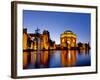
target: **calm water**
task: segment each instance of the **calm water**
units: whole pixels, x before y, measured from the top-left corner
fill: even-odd
[[[23,69],[29,69],[44,68],[50,68],[65,67],[70,67],[85,66],[90,66],[91,64],[91,56],[90,51],[84,51],[70,50],[57,50],[55,51],[40,51],[36,52],[38,51],[24,52],[23,55]]]

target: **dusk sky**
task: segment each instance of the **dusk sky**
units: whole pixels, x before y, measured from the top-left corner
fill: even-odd
[[[27,32],[30,33],[34,33],[38,26],[39,30],[40,28],[40,33],[44,32],[42,31],[44,30],[48,30],[50,32],[50,36],[51,40],[55,41],[57,45],[58,44],[60,43],[60,34],[67,30],[71,30],[73,32],[77,35],[77,43],[80,42],[90,42],[90,38],[91,24],[90,26],[91,22],[91,15],[88,13],[79,13],[63,12],[57,12],[43,11],[23,10],[23,27],[26,28],[27,28]]]

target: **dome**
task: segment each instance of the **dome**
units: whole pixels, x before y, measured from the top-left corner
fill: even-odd
[[[67,30],[64,32],[73,32],[71,30]]]
[[[71,30],[68,30],[64,31],[61,35],[61,37],[65,37],[66,35],[66,37],[71,36],[72,37],[76,37],[76,33],[75,35]]]
[[[66,31],[63,32],[65,33],[74,33],[70,30],[66,30]]]

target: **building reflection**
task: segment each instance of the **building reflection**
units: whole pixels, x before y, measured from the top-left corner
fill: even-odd
[[[77,50],[78,53],[82,55],[89,55],[89,50]]]
[[[37,56],[36,51],[33,52],[35,53],[31,52],[24,52],[23,57],[23,67],[24,69],[28,68],[28,65],[31,64],[30,68],[33,64],[33,67],[36,63],[36,54]]]
[[[30,52],[31,56],[30,54],[30,63],[34,65],[36,64],[37,55],[35,50],[34,52]]]
[[[46,68],[50,65],[48,65],[49,63],[49,58],[50,60],[49,56],[50,58],[49,53],[49,51],[38,51],[40,52],[34,51],[30,51],[32,52],[24,52],[23,57],[23,69],[32,68]],[[30,66],[30,64],[31,64],[31,65]]]
[[[24,52],[23,55],[23,68],[27,68],[28,62],[28,56],[27,52]]]
[[[49,51],[41,51],[40,56],[40,66],[43,67],[48,67],[49,61],[49,56],[50,58],[49,53]]]
[[[23,56],[23,69],[30,69],[45,68],[50,68],[51,65],[55,66],[64,67],[71,67],[76,66],[77,63],[80,57],[77,56],[83,55],[81,57],[85,58],[84,59],[84,60],[88,57],[90,57],[88,52],[84,51],[81,50],[80,52],[77,50],[56,50],[54,51],[29,51],[31,52],[27,51],[24,51]],[[89,65],[88,63],[87,65]]]
[[[76,55],[77,56],[76,50],[62,50],[61,53],[61,63],[63,67],[65,67],[70,66],[70,67],[75,65],[77,59]]]

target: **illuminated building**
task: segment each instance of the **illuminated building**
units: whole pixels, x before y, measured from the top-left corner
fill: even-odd
[[[23,49],[26,50],[28,48],[27,43],[28,36],[27,33],[27,29],[23,29]]]
[[[50,40],[50,50],[55,50],[56,48],[56,46],[55,41]]]
[[[77,37],[76,34],[75,34],[71,31],[68,30],[64,32],[60,35],[60,43],[58,47],[55,43],[55,41],[53,41],[50,39],[50,35],[48,30],[44,30],[42,34],[40,33],[38,27],[35,31],[35,33],[27,33],[27,29],[23,29],[23,50],[28,50],[26,49],[35,50],[49,50],[64,49],[76,49],[77,47],[76,41]]]
[[[42,38],[41,41],[42,43],[41,44],[43,49],[46,50],[50,49],[50,41],[49,43],[50,39],[50,36],[48,31],[46,30],[44,30],[41,38]]]
[[[49,50],[50,48],[50,38],[49,31],[45,30],[44,30],[42,34],[39,33],[39,30],[38,27],[36,31],[35,29],[35,33],[28,33],[27,35],[27,29],[23,29],[23,49],[26,50],[28,49],[33,50]]]
[[[62,49],[71,49],[76,48],[76,40],[77,38],[76,33],[75,35],[72,31],[68,30],[64,32],[60,35],[60,44]]]
[[[79,42],[77,45],[79,50],[89,50],[90,48],[90,47],[89,43],[83,43]]]

